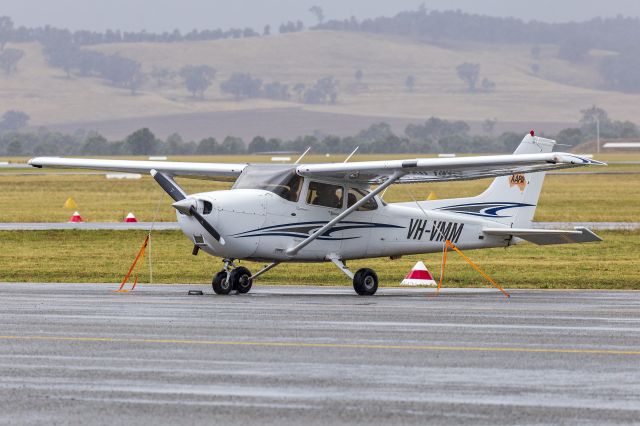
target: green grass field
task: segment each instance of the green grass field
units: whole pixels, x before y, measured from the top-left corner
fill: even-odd
[[[146,176],[139,180],[107,180],[104,175],[39,175],[25,176],[0,173],[0,202],[3,207],[0,211],[0,222],[66,222],[72,212],[62,207],[66,199],[72,196],[86,221],[120,222],[130,210],[142,221],[175,221],[175,212],[168,197],[151,178]],[[640,174],[614,175],[547,175],[535,219],[539,221],[640,221]],[[489,185],[490,180],[429,184],[395,185],[384,195],[387,202],[411,201],[411,195],[417,199],[425,199],[432,190],[440,198],[464,197],[479,194]],[[231,184],[181,178],[180,183],[190,193],[228,188]],[[632,171],[640,171],[640,166],[623,166]],[[592,168],[588,170],[614,170],[614,168]]]
[[[526,243],[515,247],[464,252],[478,265],[502,286],[513,288],[581,288],[640,289],[640,232],[608,232],[599,233],[605,240],[600,243],[540,247]],[[0,231],[0,281],[69,282],[121,282],[146,236],[144,232],[129,231]],[[179,231],[158,231],[153,233],[151,246],[153,274],[153,281],[157,283],[183,283],[210,284],[211,276],[221,268],[220,260],[203,254],[191,256],[191,242]],[[308,264],[284,264],[269,272],[260,279],[261,283],[286,284],[351,285],[349,279],[329,262],[310,268]],[[404,257],[393,262],[386,258],[354,261],[349,263],[350,268],[372,267],[379,274],[381,285],[396,286],[417,260],[424,260],[437,279],[441,257],[440,253]],[[473,269],[456,254],[452,253],[448,257],[445,285],[450,287],[489,286]],[[149,282],[148,258],[140,270],[140,282]],[[248,262],[241,262],[254,272],[261,266]]]
[[[10,174],[22,168],[0,171],[0,204],[0,222],[66,222],[72,211],[63,208],[64,201],[71,195],[78,204],[81,213],[87,221],[120,221],[130,210],[141,220],[175,221],[175,214],[169,198],[149,176],[138,180],[107,180],[104,175],[72,175],[68,174],[22,175]],[[600,232],[606,241],[594,244],[539,247],[528,243],[507,249],[494,249],[468,252],[472,259],[501,284],[508,287],[547,288],[640,288],[640,232]],[[0,233],[0,281],[107,282],[120,282],[144,238],[144,232],[126,231],[15,231]],[[588,175],[547,175],[536,216],[537,221],[640,221],[640,174]],[[191,244],[180,232],[154,232],[152,247],[154,282],[173,283],[207,283],[213,273],[221,267],[220,260],[202,254],[197,257],[190,256]],[[348,280],[330,263],[309,268],[305,263],[281,266],[264,276],[263,283],[294,284],[350,285]],[[433,190],[439,198],[471,196],[480,193],[490,182],[486,180],[433,184],[395,185],[386,193],[385,198],[389,202],[411,200],[411,195],[423,200]],[[387,259],[361,260],[349,265],[354,269],[366,266],[376,269],[383,285],[396,285],[416,260],[425,260],[432,271],[437,272],[440,262],[440,254],[411,256],[392,262]],[[483,280],[456,255],[452,253],[445,284],[449,286],[484,286]],[[229,184],[182,178],[181,183],[189,193],[227,188]],[[174,160],[242,162],[268,161],[268,157],[242,157],[179,158]],[[575,169],[579,171],[640,171],[639,165],[614,165],[607,168]],[[605,161],[635,160],[637,155],[615,154],[601,157]],[[359,156],[358,160],[413,157],[405,155],[387,156]],[[325,156],[311,156],[308,162],[327,161]],[[149,281],[147,265],[142,270],[141,281]],[[24,169],[27,173],[42,172],[37,169]],[[254,272],[260,265],[248,264]]]

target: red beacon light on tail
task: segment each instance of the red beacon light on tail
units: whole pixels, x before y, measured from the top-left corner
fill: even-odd
[[[531,130],[529,131],[531,132],[529,132],[532,137],[536,136],[535,135],[535,133],[533,129]]]

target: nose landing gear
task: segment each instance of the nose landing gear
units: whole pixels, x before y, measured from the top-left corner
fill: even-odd
[[[237,267],[235,266],[232,259],[224,259],[224,269],[217,273],[213,278],[212,285],[214,292],[219,295],[228,295],[232,290],[236,290],[240,294],[248,293],[252,286],[252,276],[249,270],[243,266]]]

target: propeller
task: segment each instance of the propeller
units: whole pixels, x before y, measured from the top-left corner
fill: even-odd
[[[197,200],[187,197],[186,193],[178,186],[172,178],[154,169],[150,171],[151,175],[166,193],[176,201],[172,206],[182,213],[189,215],[195,218],[202,227],[216,240],[223,245],[225,244],[225,240],[220,234],[197,210]]]

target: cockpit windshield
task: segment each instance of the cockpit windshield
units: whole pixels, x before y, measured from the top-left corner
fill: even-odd
[[[297,202],[299,198],[302,186],[303,178],[297,174],[295,165],[248,165],[243,171],[231,189],[260,189],[269,191],[289,201]]]

